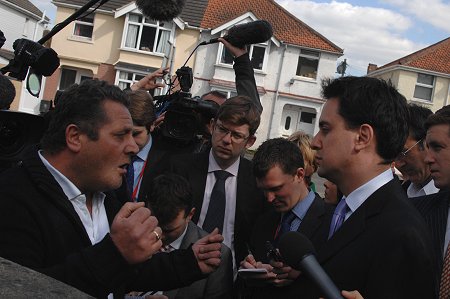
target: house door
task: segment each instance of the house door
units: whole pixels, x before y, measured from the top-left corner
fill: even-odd
[[[301,130],[308,134],[313,135],[314,133],[314,127],[316,118],[316,114],[315,110],[310,108],[292,105],[285,105],[283,109],[282,117],[281,126],[280,130],[283,137],[288,137],[293,133],[297,131]]]

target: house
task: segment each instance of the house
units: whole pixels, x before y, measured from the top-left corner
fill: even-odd
[[[79,82],[86,78],[99,78],[124,88],[161,66],[170,65],[172,74],[185,63],[189,56],[200,42],[224,35],[231,26],[263,18],[271,23],[274,31],[273,37],[265,43],[250,45],[249,50],[264,111],[255,147],[267,138],[286,136],[300,129],[312,134],[318,131],[317,117],[324,103],[320,95],[321,78],[334,76],[337,60],[344,51],[272,0],[187,0],[182,13],[170,22],[153,21],[141,15],[134,2],[127,0],[108,1],[92,13],[68,25],[52,39],[52,47],[59,55],[62,65],[47,81],[43,98],[51,99],[57,90]],[[190,91],[194,95],[200,95],[211,90],[223,91],[232,96],[236,94],[232,61],[221,43],[199,47],[186,64],[193,69],[194,83]],[[61,22],[87,1],[81,0],[56,0],[52,2],[57,6],[56,24]]]
[[[372,77],[381,78],[391,81],[406,98],[407,100],[423,106],[435,111],[450,103],[450,37],[430,46],[389,63],[380,67],[369,63],[367,76]]]
[[[0,0],[0,30],[3,32],[6,39],[5,43],[0,50],[0,68],[8,64],[10,59],[14,58],[13,48],[13,44],[15,40],[22,38],[33,40],[37,40],[43,36],[43,33],[49,22],[49,18],[28,0]],[[18,81],[13,81],[13,83],[16,88],[16,97],[11,106],[11,110],[27,110],[26,107],[20,107],[19,102],[19,98],[29,96],[26,90],[23,86],[22,82]],[[28,112],[35,112],[33,111],[26,111]],[[26,101],[20,102],[25,103]]]

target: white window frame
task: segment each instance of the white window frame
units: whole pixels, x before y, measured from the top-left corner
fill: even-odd
[[[58,91],[60,88],[60,86],[62,74],[63,69],[72,70],[72,71],[76,71],[75,82],[72,84],[80,84],[81,82],[81,78],[84,77],[88,77],[92,79],[93,78],[93,74],[86,70],[79,69],[68,67],[63,67],[61,68],[60,77],[58,83]]]
[[[95,14],[92,14],[92,23],[80,20],[75,20],[74,23],[72,35],[74,37],[82,39],[91,40],[93,39],[94,31]],[[77,25],[86,26],[92,27],[92,33],[91,37],[82,36],[75,33]],[[91,15],[90,13],[89,18]]]
[[[141,78],[136,78],[136,76],[140,76],[144,77],[148,74],[145,73],[137,72],[131,70],[119,69],[117,71],[116,69],[115,85],[120,87],[121,82],[130,84],[130,86],[139,81],[140,79]],[[120,76],[120,72],[125,73],[132,74],[132,78],[131,80],[127,79],[121,79]],[[162,88],[155,88],[154,91],[153,96],[160,95],[162,94]]]
[[[316,50],[304,49],[300,49],[300,51],[297,62],[296,70],[295,74],[296,78],[299,78],[308,80],[317,81],[318,76],[319,72],[320,61],[321,57],[321,52]],[[297,74],[298,64],[299,66],[299,61],[301,57],[317,60],[317,66],[315,79],[314,77],[310,77],[304,76]],[[304,53],[302,53],[302,50],[306,51],[315,52],[319,55],[315,56],[317,55],[311,55]]]
[[[253,52],[254,45],[258,46],[266,48],[265,49],[262,68],[260,69],[255,68],[253,69],[257,72],[265,72],[267,64],[269,53],[270,47],[270,43],[268,42],[263,42],[265,43],[260,43],[253,45],[253,44],[248,46],[248,53],[250,60],[251,60]],[[226,49],[222,43],[219,43],[219,47],[218,52],[216,63],[219,65],[228,66],[233,66],[233,62],[232,64],[225,63],[221,61],[222,55],[224,50]],[[227,31],[222,31],[221,36],[222,37],[226,35]]]
[[[211,88],[211,91],[217,91],[222,93],[226,95],[227,99],[229,99],[230,98],[238,95],[236,90],[231,90],[216,88]]]
[[[135,51],[142,53],[147,53],[163,55],[168,53],[158,52],[157,53],[158,39],[161,31],[165,31],[169,32],[169,41],[171,42],[173,38],[174,32],[174,26],[173,21],[169,21],[164,23],[171,23],[171,29],[159,25],[163,22],[155,20],[151,20],[155,22],[155,24],[145,23],[146,19],[150,20],[144,16],[140,14],[134,13],[127,13],[126,17],[122,40],[122,49],[130,50]],[[149,51],[139,49],[141,41],[142,32],[144,27],[149,27],[156,28],[155,39],[154,38],[153,48]],[[138,26],[139,29],[135,48],[126,45],[127,38],[129,25],[133,25]],[[130,15],[135,15],[141,17],[141,22],[130,21]],[[166,46],[169,47],[169,45]]]
[[[413,94],[413,98],[416,100],[430,103],[433,102],[434,86],[436,81],[436,77],[433,75],[422,73],[418,73]],[[430,99],[426,99],[418,98],[414,96],[416,89],[417,86],[424,88],[432,89],[431,90]],[[419,82],[419,79],[420,75],[423,75],[432,77],[433,81],[431,85],[424,83]]]

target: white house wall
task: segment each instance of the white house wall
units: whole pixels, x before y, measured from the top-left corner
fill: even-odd
[[[2,49],[5,49],[13,51],[13,44],[16,39],[22,38],[33,39],[33,37],[36,26],[38,26],[37,35],[37,39],[41,38],[43,34],[44,26],[42,25],[37,25],[38,20],[35,19],[11,8],[5,5],[0,3],[0,30],[5,34],[6,41]],[[29,22],[25,26],[27,17]]]

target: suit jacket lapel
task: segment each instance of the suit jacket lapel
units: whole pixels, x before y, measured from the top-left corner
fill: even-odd
[[[386,194],[391,193],[393,185],[396,180],[392,180],[380,188],[371,195],[366,200],[343,224],[334,234],[322,248],[318,254],[319,263],[322,263],[333,256],[353,240],[363,233],[366,227],[366,223],[367,219],[379,213],[385,205],[387,200]]]
[[[84,236],[84,242],[88,245],[92,244],[80,219],[73,206],[67,198],[62,189],[51,174],[43,164],[37,153],[37,148],[36,150],[27,158],[22,162],[29,172],[32,179],[36,184],[37,188],[46,194],[46,198],[61,210],[71,221],[73,223],[80,235]]]
[[[313,236],[322,223],[322,219],[325,215],[325,205],[322,199],[317,195],[314,200],[307,212],[299,227],[298,232],[300,232],[309,238]]]
[[[209,156],[209,152],[207,153],[197,154],[193,156],[194,161],[193,165],[193,169],[190,172],[189,180],[192,188],[193,197],[194,203],[194,207],[196,208],[196,212],[192,220],[196,224],[198,221],[202,206],[204,195],[206,183],[206,179],[208,174]]]

